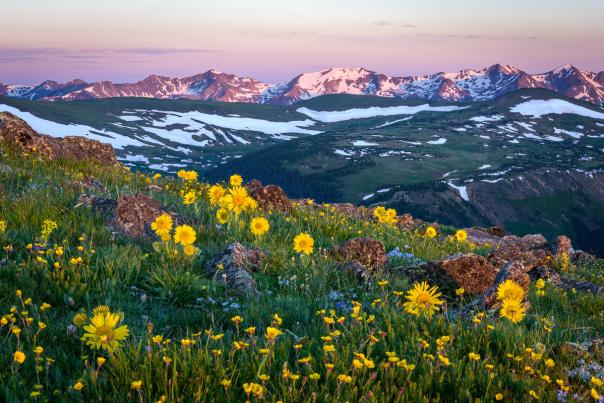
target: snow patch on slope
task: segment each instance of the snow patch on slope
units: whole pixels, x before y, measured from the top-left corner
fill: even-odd
[[[433,107],[427,104],[422,105],[412,106],[401,105],[403,106],[383,107],[357,108],[340,111],[315,111],[305,107],[298,108],[297,112],[304,114],[317,121],[328,123],[338,122],[355,119],[371,118],[381,116],[408,115],[412,115],[423,111],[440,112],[449,112],[464,109],[467,107],[449,106],[439,106]]]
[[[532,100],[516,105],[510,109],[511,112],[521,114],[525,116],[531,116],[535,118],[540,118],[545,115],[550,114],[574,114],[591,118],[604,120],[604,113],[595,111],[572,103],[561,99],[550,99],[548,100]]]

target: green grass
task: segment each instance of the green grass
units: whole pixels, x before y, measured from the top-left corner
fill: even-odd
[[[164,395],[168,401],[244,401],[244,383],[262,384],[263,393],[249,399],[272,401],[491,401],[501,392],[506,401],[527,401],[531,390],[547,401],[555,400],[559,378],[582,400],[587,400],[592,386],[582,378],[569,375],[581,358],[594,365],[604,365],[596,351],[579,352],[567,343],[586,343],[604,335],[604,297],[563,292],[547,284],[544,296],[529,295],[532,307],[524,321],[514,325],[494,312],[485,312],[479,323],[449,314],[464,301],[448,290],[443,297],[449,308],[429,319],[412,316],[403,310],[404,293],[412,286],[403,275],[388,272],[378,273],[372,285],[360,287],[326,250],[356,236],[369,236],[383,241],[388,251],[398,247],[421,261],[441,258],[456,252],[472,250],[470,245],[449,242],[447,237],[455,228],[444,227],[436,240],[378,223],[354,219],[335,212],[330,206],[297,206],[291,214],[262,212],[245,213],[223,226],[216,226],[215,209],[203,196],[194,205],[184,206],[179,193],[182,188],[204,190],[204,184],[187,185],[171,178],[152,179],[140,174],[83,162],[60,161],[48,162],[7,149],[1,149],[2,162],[12,168],[0,174],[0,219],[7,222],[7,231],[0,236],[0,313],[8,322],[0,328],[0,401],[157,401]],[[145,241],[133,241],[111,231],[106,218],[84,207],[74,208],[81,193],[90,191],[77,183],[90,174],[107,187],[109,197],[145,191],[148,181],[161,185],[166,190],[151,194],[196,229],[198,256],[184,257],[182,248]],[[262,248],[268,256],[254,275],[260,291],[257,295],[241,295],[206,277],[203,265],[233,241]],[[114,353],[92,349],[79,340],[85,331],[72,323],[74,314],[84,312],[90,317],[96,306],[105,305],[121,314],[130,333]],[[571,268],[567,276],[601,283],[602,260],[592,264]],[[293,236],[305,230],[315,238],[315,250],[311,256],[297,256],[292,249]],[[44,219],[58,223],[41,254],[27,248],[38,240]],[[247,229],[252,216],[267,216],[271,230],[258,240]],[[264,333],[271,324],[284,332],[273,341],[265,339]],[[362,368],[353,368],[357,352],[367,358]],[[388,351],[412,367],[389,363]],[[17,349],[27,355],[22,365],[12,361]],[[341,324],[325,324],[323,317],[345,318]],[[452,339],[437,350],[437,339],[447,335]],[[361,306],[358,316],[351,313],[354,300]],[[472,351],[482,356],[476,363],[467,357]],[[132,389],[132,381],[142,380],[141,390]],[[335,353],[324,353],[324,345],[334,345]],[[543,355],[533,360],[527,347]],[[230,318],[241,315],[243,322],[237,326]],[[45,348],[38,358],[33,350],[37,345]],[[254,336],[244,332],[249,326],[257,327]],[[194,340],[195,344],[184,348],[182,339]],[[439,361],[438,354],[451,360],[448,366]],[[18,338],[11,331],[16,325],[22,330]],[[178,250],[176,257],[165,252],[166,248]],[[97,365],[97,357],[107,358],[102,367]],[[546,359],[555,360],[553,368],[546,367]],[[284,322],[276,324],[273,314],[278,314]],[[69,259],[82,257],[81,263],[72,264]],[[162,342],[153,342],[153,336],[163,336]],[[350,382],[338,379],[339,375],[350,377]],[[430,346],[420,348],[422,338]],[[310,355],[308,364],[298,361]],[[331,333],[332,341],[321,340]],[[42,303],[53,305],[43,311]],[[73,390],[78,381],[83,389]],[[55,252],[62,245],[62,257]],[[604,375],[592,369],[594,377]],[[210,336],[225,335],[217,341]]]

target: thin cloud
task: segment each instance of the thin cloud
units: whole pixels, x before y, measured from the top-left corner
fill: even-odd
[[[318,35],[319,33],[315,31],[289,31],[288,34],[293,35]]]
[[[396,25],[402,27],[402,28],[413,29],[417,28],[415,24],[405,23],[398,25],[388,21],[380,20],[379,21],[375,21],[371,23],[371,25],[378,26],[394,26]]]
[[[174,54],[213,53],[221,52],[220,50],[212,49],[180,48],[160,48],[152,47],[130,48],[98,48],[76,49],[52,48],[6,48],[0,48],[0,63],[6,63],[12,61],[28,61],[51,58],[49,57],[70,59],[74,60],[79,59],[99,59],[111,55],[118,55],[122,54],[129,55],[145,55],[158,56]]]

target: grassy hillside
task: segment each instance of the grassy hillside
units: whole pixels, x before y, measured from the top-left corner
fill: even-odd
[[[436,220],[455,225],[481,224],[500,225],[523,234],[536,231],[554,235],[566,232],[579,242],[580,246],[600,254],[604,253],[601,245],[586,240],[600,238],[604,233],[599,213],[604,206],[600,180],[592,180],[594,173],[599,179],[603,168],[604,137],[602,121],[574,114],[549,115],[538,118],[512,113],[510,108],[533,99],[544,100],[559,99],[559,95],[543,90],[525,90],[509,94],[492,101],[468,105],[466,109],[452,112],[422,112],[412,116],[348,120],[331,124],[328,132],[275,145],[249,153],[207,173],[207,178],[220,181],[233,172],[251,175],[267,183],[277,183],[295,197],[311,196],[320,201],[349,201],[365,204],[385,203],[428,220]],[[350,107],[355,98],[322,97],[311,101],[308,106],[323,110],[339,109],[339,101]],[[540,185],[523,196],[512,183],[503,194],[499,190],[503,182],[520,182],[524,178],[540,177]],[[587,180],[556,181],[556,177],[564,177],[564,172],[584,172]],[[496,212],[507,207],[514,206],[514,214],[507,216]],[[466,187],[469,200],[462,200],[459,187]],[[572,101],[577,105],[593,110],[593,105]],[[551,178],[541,178],[541,173],[551,171]],[[570,217],[574,211],[585,220]],[[374,102],[364,98],[362,102]]]
[[[528,296],[532,309],[516,324],[494,312],[476,312],[467,317],[452,315],[470,297],[449,291],[435,298],[444,302],[432,316],[417,316],[404,306],[413,284],[397,271],[378,271],[370,285],[359,285],[326,250],[356,236],[368,236],[383,242],[388,252],[397,247],[408,255],[391,259],[389,265],[399,268],[465,251],[485,254],[489,250],[449,239],[456,229],[442,226],[434,238],[381,223],[345,216],[329,206],[297,205],[290,214],[258,210],[227,214],[227,222],[219,224],[216,207],[208,198],[208,183],[158,178],[83,162],[63,161],[50,162],[3,147],[0,152],[0,300],[0,399],[6,401],[371,401],[500,401],[573,399],[586,401],[604,392],[604,358],[600,341],[604,333],[604,297],[558,289],[549,283],[538,289],[533,283]],[[107,217],[83,206],[74,208],[82,192],[113,198],[139,191],[148,193],[195,230],[192,255],[173,240],[162,242],[158,236],[136,242],[112,230]],[[225,286],[219,275],[206,279],[204,265],[233,241],[264,250],[267,256],[253,275],[260,292],[240,295]],[[564,278],[591,281],[604,286],[602,260],[581,265],[554,264]],[[311,254],[294,252],[294,238],[304,231],[315,241]],[[254,217],[266,218],[271,227],[261,236],[251,234],[250,223]],[[91,175],[107,189],[86,187],[82,180]],[[184,205],[182,197],[195,190],[195,202]],[[103,337],[91,344],[95,331]],[[161,191],[150,191],[149,184],[161,187]],[[103,324],[101,318],[115,321]]]

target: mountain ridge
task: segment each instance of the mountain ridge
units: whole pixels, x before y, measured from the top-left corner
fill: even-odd
[[[111,81],[98,81],[90,83],[77,79],[64,83],[47,80],[36,86],[24,86],[0,83],[0,95],[33,100],[82,100],[115,97],[139,97],[169,99],[183,98],[187,99],[285,105],[327,94],[350,94],[438,101],[477,101],[493,99],[503,94],[523,88],[545,88],[567,96],[604,106],[604,71],[598,72],[587,71],[568,64],[544,73],[530,74],[512,65],[495,64],[479,70],[466,69],[451,73],[441,72],[428,75],[396,77],[380,73],[361,67],[333,67],[326,70],[299,74],[290,80],[275,84],[268,84],[250,77],[242,77],[212,69],[200,74],[179,78],[174,78],[154,74],[134,83],[115,83]]]

